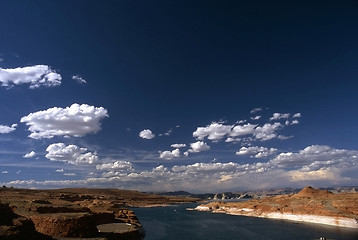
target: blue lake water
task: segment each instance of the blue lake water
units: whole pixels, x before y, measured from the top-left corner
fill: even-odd
[[[328,239],[343,240],[358,240],[358,230],[354,229],[334,227],[316,224],[300,223],[289,221],[268,219],[237,216],[222,214],[214,214],[209,212],[187,211],[186,208],[191,208],[196,206],[196,204],[187,204],[174,206],[151,208],[135,208],[133,209],[143,226],[146,232],[145,240],[202,240],[216,240],[225,239],[245,240],[249,239],[260,240],[314,240],[324,236]]]

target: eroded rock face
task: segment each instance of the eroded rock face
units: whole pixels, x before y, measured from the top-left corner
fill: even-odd
[[[242,202],[233,202],[229,203],[221,202],[212,202],[208,204],[197,207],[197,210],[202,211],[210,211],[220,213],[226,213],[236,215],[240,215],[258,217],[275,218],[309,222],[352,228],[358,228],[358,193],[344,193],[334,194],[326,190],[315,189],[310,186],[306,187],[296,194],[282,195],[260,199],[255,199]]]
[[[45,240],[49,240],[54,239],[49,236],[44,235],[36,231],[34,224],[30,219],[15,214],[8,204],[0,203],[0,239],[5,240],[15,240],[32,239]]]
[[[152,206],[165,205],[173,203],[193,202],[197,200],[183,197],[168,197],[132,191],[113,189],[69,189],[47,190],[37,190],[4,188],[0,188],[0,239],[36,239],[40,240],[44,239],[61,238],[87,238],[108,239],[139,240],[143,238],[144,232],[142,227],[134,212],[127,207],[129,206]],[[105,224],[113,224],[113,232],[99,232],[97,226]],[[116,228],[120,226],[130,226],[127,232],[118,232]],[[32,233],[36,237],[29,238]],[[27,235],[22,235],[25,230]]]
[[[321,197],[328,197],[333,195],[333,193],[328,191],[329,190],[322,190],[313,188],[310,186],[304,187],[301,191],[296,194],[293,195],[294,198],[311,197],[316,197],[314,198]]]
[[[0,225],[5,225],[9,226],[13,224],[12,223],[13,219],[14,219],[18,217],[9,206],[9,204],[0,203]]]
[[[44,234],[57,237],[76,237],[80,238],[87,237],[96,236],[97,232],[94,215],[89,213],[58,213],[56,214],[39,214],[31,216],[31,219],[33,222],[37,231]]]

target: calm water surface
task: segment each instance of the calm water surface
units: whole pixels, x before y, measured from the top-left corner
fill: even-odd
[[[249,239],[262,240],[314,240],[324,236],[328,239],[343,240],[358,240],[358,230],[352,229],[327,226],[315,224],[299,223],[287,221],[256,218],[218,214],[214,214],[209,212],[187,211],[186,208],[191,208],[196,206],[196,204],[187,204],[175,206],[152,208],[135,208],[133,209],[143,225],[146,232],[145,240],[187,240],[215,240],[225,239],[245,240]]]

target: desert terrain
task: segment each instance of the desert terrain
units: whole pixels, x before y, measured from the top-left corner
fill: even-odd
[[[210,211],[216,213],[223,213],[237,215],[256,217],[283,219],[331,225],[342,227],[357,228],[358,230],[358,193],[343,193],[335,194],[326,190],[315,189],[309,186],[303,189],[299,192],[295,194],[290,194],[266,197],[262,199],[255,199],[238,202],[212,202],[198,206],[195,210],[204,211]]]
[[[3,187],[0,190],[0,239],[35,239],[39,240],[46,239],[87,239],[108,240],[115,239],[136,240],[143,239],[145,232],[135,214],[129,207],[149,207],[192,202],[196,201],[199,199],[173,196],[162,196],[127,190],[109,189],[67,189],[39,190],[19,189]]]

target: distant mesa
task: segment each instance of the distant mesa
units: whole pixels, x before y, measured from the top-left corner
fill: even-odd
[[[312,186],[306,186],[306,187],[301,190],[301,191],[294,195],[292,196],[295,197],[310,197],[327,196],[333,194],[333,193],[327,190],[316,189],[311,187]]]

